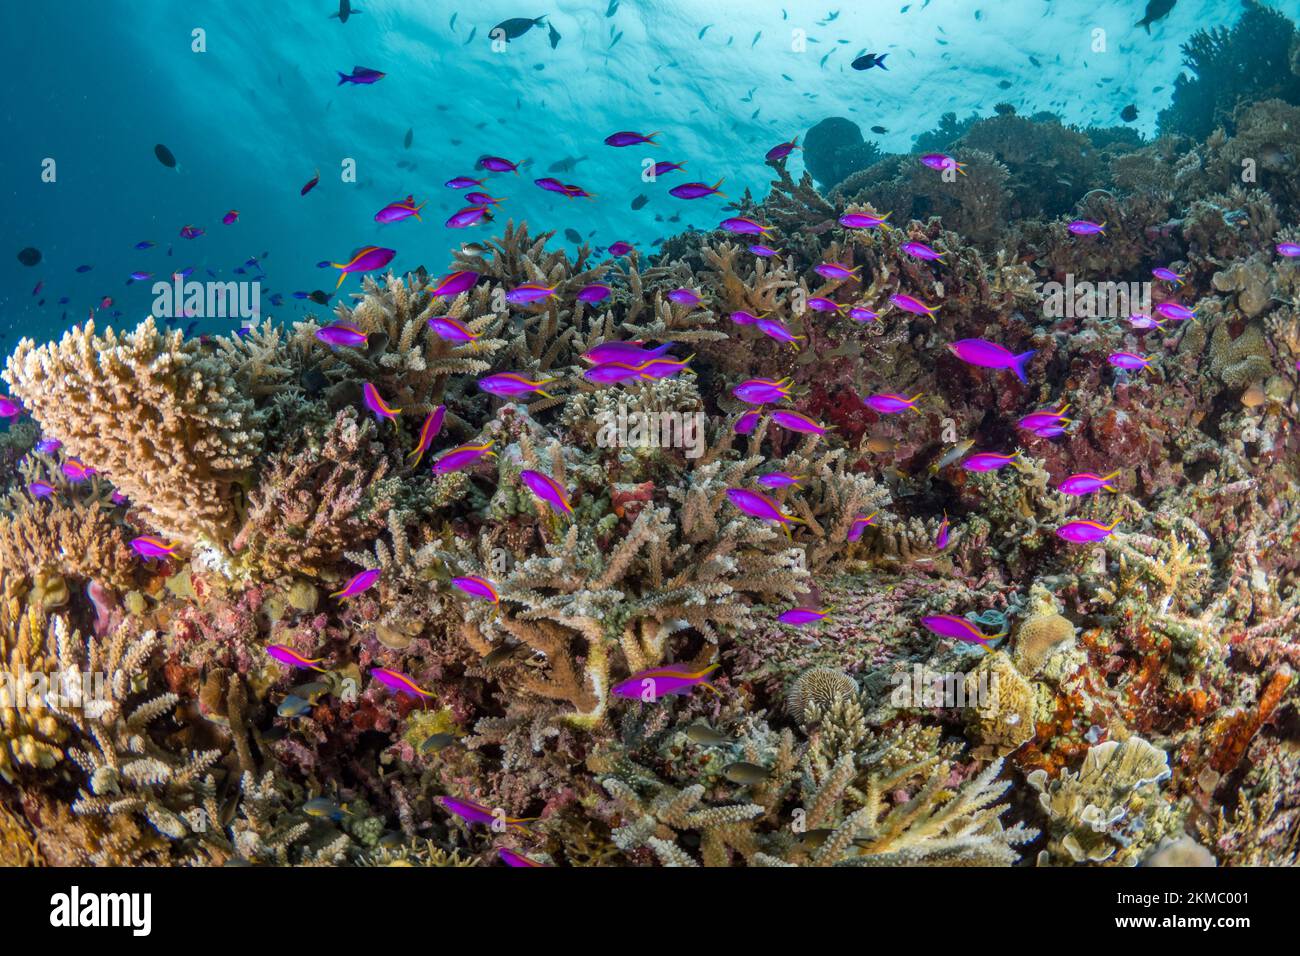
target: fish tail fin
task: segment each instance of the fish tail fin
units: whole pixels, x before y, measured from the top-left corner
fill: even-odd
[[[907,401],[913,406],[913,410],[919,412],[919,409],[915,408],[914,404],[923,397],[924,393],[918,393]]]
[[[338,84],[336,85],[342,85],[349,81],[350,77],[346,74],[340,71],[336,71],[339,77]]]
[[[1121,474],[1121,470],[1117,470],[1107,475],[1103,476],[1103,481],[1108,482],[1116,478]]]
[[[344,266],[340,264],[330,263],[333,267],[341,269],[340,275],[336,286],[336,290],[341,287],[342,283],[348,274]]]
[[[1019,380],[1023,383],[1027,384],[1027,378],[1025,372],[1025,367],[1030,359],[1036,354],[1037,350],[1029,350],[1014,357],[1012,369]]]
[[[719,192],[719,188],[725,180],[725,176],[717,181],[712,188],[713,193],[717,195],[722,196],[725,198],[725,194]]]
[[[554,399],[555,396],[543,390],[539,389],[537,393],[549,399]]]
[[[882,54],[876,58],[876,65],[880,67],[883,70],[888,71],[888,67],[884,63],[884,59],[890,54],[886,53]]]

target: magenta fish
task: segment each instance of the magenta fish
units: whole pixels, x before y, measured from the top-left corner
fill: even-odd
[[[1007,465],[1016,463],[1020,454],[1018,451],[1010,454],[1006,454],[987,452],[977,453],[968,457],[961,462],[961,467],[966,470],[974,472],[986,472],[999,470]]]
[[[362,332],[354,325],[339,322],[329,326],[322,327],[315,332],[315,338],[331,347],[336,346],[359,348],[367,343],[367,334]]]
[[[779,257],[782,253],[778,250],[763,244],[752,244],[748,246],[748,251],[759,257],[766,258]]]
[[[934,543],[936,550],[941,551],[945,550],[948,546],[950,538],[949,523],[949,519],[945,511],[937,532]]]
[[[743,435],[747,435],[753,432],[761,418],[761,413],[755,410],[751,410],[741,415],[737,420],[733,427],[734,433]]]
[[[670,301],[676,304],[683,305],[693,308],[699,306],[702,302],[701,296],[693,290],[685,288],[680,288],[669,291],[665,297]]]
[[[860,281],[860,274],[861,266],[851,267],[835,262],[823,262],[814,267],[814,272],[823,277],[835,281]]]
[[[1165,267],[1152,268],[1152,275],[1156,278],[1172,284],[1176,287],[1183,285],[1183,278],[1173,271]]]
[[[838,314],[842,309],[841,305],[827,298],[815,296],[807,299],[807,306],[814,311],[832,313]]]
[[[494,604],[499,603],[500,597],[493,583],[485,578],[478,576],[470,575],[450,578],[450,583],[459,590],[468,595],[482,599]]]
[[[873,512],[868,515],[859,515],[854,518],[848,531],[847,540],[851,542],[858,542],[862,537],[866,528],[874,525],[878,512]]]
[[[433,441],[440,432],[446,412],[446,405],[439,405],[429,413],[421,427],[416,447],[408,456],[408,461],[413,458],[412,467],[417,467]]]
[[[520,474],[520,479],[533,494],[548,505],[558,514],[572,515],[572,508],[562,487],[549,476],[533,470],[522,470]]]
[[[641,378],[639,367],[622,362],[608,362],[595,365],[583,372],[584,379],[601,385],[615,384]]]
[[[430,329],[443,340],[455,342],[467,343],[476,341],[480,336],[472,332],[457,320],[449,316],[435,316],[428,319],[427,324]]]
[[[1172,321],[1184,321],[1191,320],[1196,318],[1195,311],[1179,303],[1173,302],[1162,302],[1155,307],[1155,311],[1166,318]]]
[[[730,313],[729,317],[732,322],[738,325],[753,325],[757,323],[760,317],[746,310],[736,310]]]
[[[1036,432],[1073,421],[1065,417],[1065,413],[1070,405],[1067,403],[1057,410],[1040,410],[1029,414],[1019,419],[1018,426],[1023,429]]]
[[[797,627],[801,627],[807,624],[821,622],[827,619],[830,612],[826,610],[820,610],[809,608],[798,607],[789,609],[778,616],[778,622]]]
[[[32,481],[26,486],[29,493],[34,497],[40,499],[51,498],[55,492],[55,488],[46,482],[38,481]]]
[[[797,350],[798,342],[803,340],[805,336],[793,334],[780,320],[763,318],[754,320],[754,326],[768,336],[778,341],[789,344]]]
[[[325,672],[325,668],[318,666],[325,658],[308,658],[288,646],[276,644],[267,645],[265,649],[268,655],[277,661],[296,668],[309,669]]]
[[[756,484],[762,487],[770,489],[777,489],[787,487],[800,487],[805,476],[790,474],[781,470],[760,475],[756,480]]]
[[[778,144],[767,151],[765,155],[765,159],[770,162],[786,158],[796,149],[800,149],[803,147],[798,146],[798,138],[797,136],[790,141]]]
[[[447,181],[444,185],[448,188],[460,190],[476,186],[482,186],[486,181],[486,179],[473,179],[469,177],[459,176]]]
[[[824,435],[835,426],[823,426],[803,413],[790,410],[779,410],[771,413],[771,418],[774,423],[788,430],[798,433]]]
[[[534,180],[535,185],[544,190],[563,194],[567,194],[567,186],[561,181],[552,177],[539,178]]]
[[[460,210],[447,219],[444,225],[448,228],[467,228],[485,220],[492,220],[487,206],[470,206]]]
[[[909,410],[919,411],[916,406],[916,402],[923,396],[921,392],[909,399],[894,393],[881,393],[870,396],[863,400],[865,405],[882,414],[894,414]]]
[[[470,271],[457,271],[446,276],[428,293],[433,297],[450,297],[458,295],[471,289],[477,282],[480,274]]]
[[[466,193],[465,201],[472,206],[491,206],[503,203],[506,199],[499,197],[493,197],[487,193],[478,191]]]
[[[782,511],[777,502],[771,498],[759,492],[740,488],[730,488],[726,493],[729,500],[740,510],[746,514],[765,521],[778,522],[789,533],[788,523],[803,523],[803,519],[797,518]]]
[[[621,362],[634,365],[665,355],[674,343],[669,342],[652,349],[645,349],[642,342],[606,341],[588,350],[581,356],[584,360],[594,364]]]
[[[346,74],[340,71],[336,71],[339,78],[337,85],[351,84],[358,85],[371,85],[386,77],[385,73],[369,68],[361,66],[354,66],[350,74]]]
[[[965,176],[965,169],[966,164],[958,162],[953,157],[942,153],[930,153],[922,156],[919,161],[929,168],[939,171],[953,169]]]
[[[478,168],[485,169],[494,172],[512,172],[518,174],[518,164],[497,156],[483,156],[476,164]]]
[[[891,303],[904,311],[921,316],[932,316],[938,311],[938,307],[932,307],[925,304],[910,295],[902,294],[895,294],[890,296]]]
[[[336,288],[341,286],[345,278],[352,273],[363,273],[381,269],[393,260],[396,254],[395,250],[374,246],[365,246],[355,251],[347,263],[339,263],[331,262],[330,266],[340,270],[340,275]]]
[[[440,455],[431,468],[435,474],[449,474],[466,468],[485,456],[495,456],[495,452],[491,450],[494,442],[490,441],[485,443],[471,444],[465,444],[452,448]]]
[[[619,148],[642,144],[660,145],[652,138],[661,134],[657,131],[646,135],[631,131],[620,131],[607,136],[604,141],[606,145]]]
[[[382,569],[375,568],[362,571],[352,577],[341,590],[333,593],[329,597],[345,600],[352,598],[365,591],[374,585],[382,574]]]
[[[685,183],[669,189],[669,194],[677,198],[691,200],[713,195],[726,197],[718,190],[724,180],[720,178],[717,183],[712,186],[698,182]]]
[[[419,213],[425,203],[415,205],[413,195],[408,195],[404,200],[396,201],[388,204],[375,214],[374,218],[376,222],[387,224],[401,221],[408,218],[414,218],[421,221]]]
[[[514,818],[494,813],[492,809],[480,804],[447,796],[440,796],[435,799],[445,810],[469,822],[491,826],[498,821],[509,829],[520,830],[526,829],[525,825],[537,818]]]
[[[222,216],[221,222],[226,225],[234,224],[238,220],[239,214],[239,210],[231,210]]]
[[[612,294],[612,290],[609,286],[600,284],[591,284],[580,289],[576,296],[576,300],[586,303],[592,304],[601,302]]]
[[[879,317],[877,313],[867,307],[861,306],[851,306],[847,312],[847,316],[853,320],[860,323],[866,323],[876,321]]]
[[[713,688],[707,683],[711,675],[720,665],[715,663],[700,669],[687,664],[672,664],[641,671],[611,688],[612,695],[628,699],[639,699],[655,701],[667,696],[688,694],[696,687]]]
[[[370,669],[371,676],[386,686],[402,694],[426,701],[434,696],[433,692],[419,686],[407,675],[395,670],[379,667]]]
[[[1128,320],[1131,328],[1141,331],[1145,331],[1163,327],[1161,322],[1155,319],[1147,313],[1135,312],[1128,315]]]
[[[53,438],[46,437],[39,440],[34,447],[35,451],[41,454],[51,455],[57,451],[62,447],[62,442]],[[4,417],[2,400],[0,400],[0,417]]]
[[[943,261],[944,254],[937,251],[922,242],[910,241],[900,245],[901,251],[914,258],[925,261]]]
[[[97,470],[90,466],[84,465],[79,458],[70,457],[61,466],[62,473],[74,483],[82,482],[97,474]]]
[[[999,344],[976,338],[958,340],[948,345],[949,350],[960,359],[968,364],[982,367],[1011,370],[1021,382],[1027,383],[1025,368],[1028,361],[1036,354],[1036,350],[1030,350],[1017,355]]]
[[[140,536],[133,539],[129,542],[132,549],[143,558],[150,559],[169,558],[174,556],[175,549],[180,545],[176,543],[168,543],[155,536]]]
[[[693,355],[683,360],[679,360],[668,357],[650,359],[634,367],[639,377],[646,380],[657,380],[672,377],[684,371],[690,371],[687,363],[695,356]]]
[[[883,216],[865,213],[847,213],[840,216],[838,220],[839,224],[847,228],[864,229],[887,228],[889,223],[885,222],[892,213],[887,213]]]
[[[508,847],[498,847],[498,856],[507,866],[519,868],[544,868],[548,865],[534,860]]]
[[[555,380],[551,378],[532,380],[519,373],[499,373],[479,378],[478,385],[481,390],[503,397],[515,397],[535,392],[547,398],[554,398],[554,396],[543,390],[542,386]]]
[[[607,249],[611,257],[618,258],[627,255],[634,251],[634,247],[629,243],[625,241],[619,240],[610,245]]]
[[[23,409],[20,403],[14,398],[7,396],[0,396],[0,418],[13,419],[23,415]]]
[[[1108,357],[1109,365],[1126,370],[1150,369],[1151,365],[1150,359],[1135,353],[1121,351],[1112,353]]]
[[[1057,487],[1058,491],[1066,495],[1079,496],[1091,494],[1104,489],[1111,492],[1117,492],[1112,480],[1119,476],[1120,472],[1116,471],[1102,477],[1093,473],[1079,473],[1071,475],[1063,480]]]
[[[720,228],[733,233],[743,235],[765,235],[770,231],[768,226],[764,226],[752,219],[743,217],[733,217],[723,220],[720,224]]]
[[[1280,256],[1291,258],[1300,257],[1300,244],[1292,242],[1281,242],[1274,247]]]
[[[204,234],[204,229],[190,225],[185,225],[180,229],[180,234],[183,238],[190,239],[194,239],[199,237]]]
[[[374,385],[366,381],[363,385],[363,397],[365,405],[379,418],[395,421],[401,412],[401,408],[392,408],[384,400]]]
[[[1104,222],[1099,224],[1088,220],[1077,220],[1070,223],[1067,227],[1069,232],[1075,235],[1082,236],[1104,234],[1106,223]]]
[[[777,380],[760,378],[747,380],[734,387],[732,391],[733,396],[746,403],[758,405],[777,403],[790,397],[790,387],[792,380],[788,378]]]
[[[1062,525],[1056,529],[1056,535],[1064,540],[1074,543],[1093,543],[1103,540],[1111,534],[1117,526],[1119,518],[1108,526],[1094,521],[1086,520],[1074,520]]]
[[[952,615],[933,615],[921,618],[922,625],[935,634],[959,640],[986,648],[990,642],[1005,636],[1006,630],[988,636],[966,619]]]

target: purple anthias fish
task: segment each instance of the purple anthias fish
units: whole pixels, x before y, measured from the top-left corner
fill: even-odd
[[[798,145],[798,138],[797,136],[790,141],[779,144],[771,148],[765,155],[765,159],[769,161],[774,161],[786,158],[796,149],[802,149]]]
[[[29,493],[35,498],[42,499],[51,497],[55,492],[54,487],[45,482],[37,481],[33,481],[26,486]]]
[[[463,445],[450,449],[439,456],[432,466],[433,474],[449,474],[466,468],[485,456],[495,456],[495,452],[491,450],[494,443],[490,441],[485,443]]]
[[[1113,484],[1113,480],[1119,476],[1120,472],[1116,471],[1104,476],[1091,473],[1080,473],[1069,476],[1058,485],[1057,490],[1064,494],[1074,496],[1084,496],[1104,489],[1113,492],[1117,490]]]
[[[720,228],[736,234],[747,235],[762,235],[769,232],[769,228],[751,219],[743,217],[734,217],[723,220],[720,224]]]
[[[916,402],[923,396],[921,392],[909,399],[895,393],[881,393],[870,396],[863,400],[865,405],[882,414],[891,414],[900,413],[909,410],[919,411],[916,406]]]
[[[1135,312],[1128,315],[1128,320],[1131,328],[1135,330],[1145,331],[1162,327],[1162,323],[1145,313]]]
[[[791,379],[787,378],[779,380],[765,379],[748,379],[732,389],[732,395],[745,403],[759,405],[776,403],[789,398],[790,392]]]
[[[422,222],[419,213],[425,203],[415,204],[413,195],[409,195],[403,200],[390,203],[377,212],[374,218],[376,222],[387,224],[401,221],[408,218],[414,218]]]
[[[1028,361],[1037,353],[1035,349],[1016,355],[1002,345],[981,339],[973,338],[959,340],[948,345],[949,350],[960,359],[969,364],[981,367],[1012,370],[1021,382],[1027,383],[1025,368]]]
[[[524,284],[508,291],[505,296],[506,301],[512,304],[531,304],[555,297],[556,293],[555,287],[549,287],[533,284]]]
[[[1057,410],[1040,410],[1024,416],[1019,420],[1018,425],[1022,429],[1035,432],[1072,421],[1064,416],[1069,407],[1068,403]]]
[[[919,161],[929,168],[940,171],[953,169],[966,176],[965,169],[966,164],[957,161],[949,155],[941,153],[930,153],[922,156]]]
[[[337,85],[342,85],[346,83],[361,85],[369,85],[377,82],[387,75],[383,72],[360,66],[354,66],[351,73],[347,74],[340,71],[336,71],[339,77]]]
[[[679,288],[670,291],[666,294],[666,298],[670,301],[676,304],[692,307],[699,306],[702,302],[701,296],[693,290],[685,288]]]
[[[367,334],[362,332],[353,325],[346,323],[337,323],[332,325],[323,327],[316,331],[315,338],[331,347],[340,346],[358,348],[365,345],[367,341]]]
[[[470,575],[468,576],[452,577],[449,582],[459,590],[468,595],[482,599],[494,604],[499,603],[500,598],[494,583],[480,576]]]
[[[341,270],[336,288],[342,285],[345,278],[352,273],[363,273],[381,269],[390,263],[396,254],[396,250],[374,246],[365,246],[355,251],[349,261],[345,263],[330,263],[331,267]]]
[[[155,536],[139,536],[129,542],[131,548],[142,558],[150,559],[171,558],[179,544],[175,543],[170,544]]]
[[[448,316],[435,316],[428,319],[427,324],[432,331],[445,341],[449,341],[466,343],[476,341],[480,336],[472,332],[456,319]]]
[[[445,182],[445,187],[459,190],[477,186],[481,186],[486,182],[485,178],[481,180],[463,176],[459,176]]]
[[[23,415],[23,409],[20,403],[16,399],[6,396],[0,396],[0,418],[12,419]]]
[[[79,483],[97,474],[96,468],[85,465],[75,456],[66,460],[61,467],[62,473],[74,483]]]
[[[417,467],[434,439],[440,433],[446,412],[446,406],[440,404],[429,413],[421,427],[416,447],[408,456],[408,460],[413,458],[412,467]]]
[[[446,228],[466,228],[492,219],[487,206],[470,206],[460,210],[447,219],[445,224]]]
[[[608,247],[608,251],[611,256],[617,258],[630,254],[635,249],[632,245],[625,241],[620,240],[615,242]]]
[[[747,515],[766,521],[772,521],[781,524],[788,531],[788,525],[793,522],[802,523],[802,520],[782,511],[778,503],[767,495],[747,489],[731,488],[725,493],[732,504]]]
[[[984,452],[969,456],[961,462],[961,467],[966,470],[974,472],[984,472],[995,471],[1014,463],[1018,460],[1019,452],[1015,452],[1008,455],[998,453]]]
[[[669,378],[684,371],[689,371],[688,361],[695,356],[693,355],[684,360],[678,360],[670,357],[650,359],[635,367],[641,379],[654,380]]]
[[[913,241],[909,241],[900,245],[901,251],[914,258],[926,261],[943,261],[944,253],[940,253],[923,243]]]
[[[142,282],[148,280],[152,275],[151,273],[142,271],[138,271],[130,273],[129,278],[132,282],[138,281]]]
[[[1070,233],[1081,236],[1103,234],[1105,233],[1105,222],[1099,224],[1088,220],[1077,220],[1070,223],[1067,228]]]
[[[382,569],[376,568],[362,571],[352,577],[340,591],[332,593],[331,597],[344,600],[352,598],[373,586],[382,574]]]
[[[708,682],[712,673],[721,665],[714,663],[703,668],[693,667],[688,664],[670,664],[642,671],[615,685],[611,690],[612,695],[628,699],[647,699],[655,701],[667,696],[688,694],[696,687],[702,686],[712,690]]]
[[[797,627],[826,620],[830,612],[808,608],[796,607],[787,610],[778,616],[778,622]]]
[[[407,675],[395,670],[377,667],[370,670],[371,676],[384,685],[402,694],[424,700],[430,699],[435,695],[430,691],[421,687]]]
[[[748,251],[758,257],[767,258],[778,257],[781,255],[780,251],[763,244],[752,244],[748,247]]]
[[[520,479],[529,490],[558,514],[572,515],[572,508],[562,487],[549,476],[533,470],[522,470],[520,474]]]
[[[937,551],[944,551],[948,546],[950,537],[948,516],[945,512],[936,534],[934,545]]]
[[[839,304],[825,297],[810,297],[807,301],[808,308],[818,312],[839,313],[843,307]]]
[[[563,182],[552,177],[542,177],[534,180],[535,185],[544,190],[558,193],[567,194],[568,188]]]
[[[309,669],[325,672],[325,668],[318,666],[325,658],[308,658],[288,646],[277,644],[266,645],[265,649],[270,658],[294,668]]]
[[[732,322],[738,325],[755,325],[759,320],[759,316],[745,310],[737,310],[730,313],[729,317]]]
[[[756,484],[769,489],[777,489],[787,487],[799,487],[804,477],[794,475],[781,471],[776,471],[759,476],[756,480]]]
[[[1166,267],[1157,267],[1152,270],[1152,275],[1156,278],[1172,284],[1176,286],[1182,285],[1183,281],[1182,277]]]
[[[594,364],[621,362],[634,365],[664,356],[674,343],[669,342],[650,349],[645,348],[642,342],[607,341],[591,348],[582,355],[583,359]]]
[[[190,239],[198,238],[204,234],[204,229],[190,225],[181,227],[180,234],[183,238]]]
[[[845,213],[838,218],[839,224],[847,228],[860,229],[875,229],[889,226],[886,221],[891,213],[887,213],[883,216],[865,213]]]
[[[1162,302],[1155,307],[1155,311],[1166,318],[1175,321],[1185,321],[1195,319],[1195,311],[1179,303],[1173,302]]]
[[[1278,244],[1274,247],[1280,256],[1291,258],[1300,257],[1300,244],[1292,242],[1283,242]]]
[[[862,267],[850,267],[840,263],[832,262],[824,262],[814,267],[814,272],[823,277],[835,281],[860,281],[859,273]]]
[[[379,418],[395,421],[401,412],[401,408],[393,408],[386,403],[374,385],[366,381],[363,385],[363,400],[369,410]]]
[[[963,618],[952,615],[933,615],[921,618],[922,625],[932,632],[938,635],[985,647],[992,641],[1005,636],[1006,630],[992,635],[983,634],[975,625]]]
[[[1071,521],[1057,528],[1055,533],[1060,538],[1075,543],[1092,543],[1102,540],[1110,535],[1115,529],[1120,519],[1116,519],[1111,525],[1107,526],[1094,521],[1086,520],[1079,520]]]
[[[860,323],[866,323],[876,321],[879,317],[877,313],[867,307],[861,306],[851,306],[847,312],[847,316],[853,320]]]
[[[534,381],[518,373],[500,373],[483,377],[478,380],[478,385],[481,390],[503,397],[515,397],[535,392],[547,398],[555,397],[545,391],[540,387],[555,379],[548,378]]]
[[[492,809],[474,802],[446,796],[440,796],[435,799],[445,810],[471,823],[491,825],[498,820],[508,828],[516,830],[526,829],[525,825],[537,818],[514,818],[495,814]]]
[[[1150,359],[1134,353],[1121,351],[1112,353],[1108,357],[1109,364],[1115,367],[1127,370],[1137,370],[1150,368]]]
[[[810,434],[825,435],[833,426],[824,426],[800,412],[788,410],[779,410],[771,413],[771,418],[774,423],[788,430],[804,434]]]
[[[592,304],[600,302],[609,297],[612,293],[611,287],[600,284],[591,284],[583,287],[576,295],[576,300],[586,303]]]
[[[458,295],[472,288],[479,279],[479,273],[468,271],[459,271],[450,274],[442,279],[429,293],[431,297],[449,297]]]
[[[476,191],[467,194],[465,198],[466,202],[474,206],[490,206],[502,203],[507,200],[499,197],[493,197],[489,194],[484,192]]]
[[[622,362],[609,362],[596,365],[584,371],[583,376],[587,380],[597,384],[615,384],[641,378],[640,367]]]
[[[607,136],[604,141],[606,145],[614,147],[626,147],[641,144],[660,145],[652,138],[659,135],[658,131],[646,135],[631,131],[620,131]]]
[[[477,165],[479,168],[486,169],[493,172],[512,172],[518,174],[518,164],[498,156],[484,156],[478,161]]]
[[[890,296],[891,303],[904,311],[921,316],[932,316],[938,311],[938,307],[933,307],[926,305],[913,297],[905,294],[895,294]]]
[[[768,336],[778,341],[786,343],[797,349],[799,341],[803,340],[805,336],[793,334],[779,319],[755,319],[754,326]]]
[[[684,171],[686,163],[682,162],[658,161],[653,168],[653,177],[658,177],[673,171]]]
[[[861,539],[866,528],[874,526],[874,522],[878,512],[873,512],[869,515],[860,515],[856,516],[851,524],[847,534],[847,540],[850,542],[856,542]]]
[[[51,455],[57,451],[62,447],[62,442],[54,438],[43,438],[35,444],[34,450],[39,453],[44,454]]]
[[[761,413],[755,410],[751,410],[741,415],[738,419],[733,427],[734,433],[743,435],[747,435],[753,432],[761,418]]]
[[[679,185],[669,190],[669,194],[679,199],[696,199],[713,195],[726,196],[720,192],[719,188],[724,180],[720,178],[717,183],[712,186],[698,182],[692,182]]]
[[[508,847],[498,847],[498,857],[508,866],[518,868],[547,868],[548,865],[534,860]]]

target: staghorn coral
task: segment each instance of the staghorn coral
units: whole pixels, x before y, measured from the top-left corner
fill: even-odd
[[[262,438],[250,399],[241,395],[228,365],[204,352],[196,341],[185,342],[181,332],[160,333],[150,317],[131,332],[96,334],[93,320],[66,333],[59,343],[39,347],[29,339],[22,340],[8,360],[3,376],[45,431],[130,496],[156,530],[194,545],[205,539],[220,545],[229,539],[235,519],[233,492],[261,448]]]

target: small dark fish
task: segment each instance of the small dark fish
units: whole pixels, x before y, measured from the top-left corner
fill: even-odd
[[[413,140],[413,128],[409,128],[404,137],[404,148],[408,149],[411,147]]]
[[[870,128],[873,133],[880,134],[884,134],[888,133],[888,129],[882,126],[877,125]]]
[[[93,266],[89,264],[83,264],[76,267],[75,272],[83,274],[92,270]]]
[[[559,43],[562,38],[553,25],[548,22],[548,37],[551,48],[553,49],[557,48]]]
[[[147,250],[155,245],[154,241],[144,240],[135,244],[134,248],[138,250]]]
[[[318,184],[320,180],[320,174],[318,169],[317,169],[312,179],[307,182],[300,190],[300,195],[304,196]]]
[[[697,39],[703,39],[705,34],[714,24],[708,24],[701,29],[697,35]]]
[[[998,87],[1003,90],[1011,88],[1012,84],[1009,80],[1004,79],[998,83]]]
[[[581,235],[575,230],[571,228],[566,228],[564,231],[565,238],[570,242],[576,244],[580,244],[582,240]]]
[[[1029,59],[1032,65],[1037,68],[1041,68],[1041,64],[1039,60],[1033,56],[1030,56]]]
[[[437,752],[457,742],[458,738],[451,734],[447,733],[435,733],[424,740],[420,745],[419,750],[423,753]]]
[[[878,67],[883,70],[889,71],[883,60],[889,55],[887,54],[876,54],[866,53],[853,60],[851,65],[853,69],[860,71],[868,70],[874,67]]]
[[[154,153],[160,163],[169,168],[177,168],[177,162],[173,153],[164,144],[157,144],[154,148]]]
[[[513,18],[503,21],[491,29],[490,34],[494,39],[502,35],[507,41],[519,38],[535,26],[541,26],[546,25],[546,17],[542,16],[535,19],[525,18]]]
[[[20,262],[24,265],[30,267],[36,266],[42,260],[42,255],[40,251],[34,247],[26,247],[18,252],[17,257]]]
[[[548,172],[558,172],[565,173],[572,172],[578,163],[589,158],[585,155],[580,157],[569,157],[556,162],[552,164],[548,167]]]
[[[691,725],[686,732],[688,739],[703,746],[720,746],[729,743],[729,738],[716,730],[703,723],[697,723]]]
[[[339,0],[339,8],[337,12],[329,15],[329,18],[338,18],[341,24],[345,24],[351,15],[365,12],[361,10],[351,7],[350,0]]]
[[[1120,114],[1121,119],[1127,122],[1132,122],[1136,120],[1138,116],[1138,110],[1135,105],[1131,104],[1123,109]]]
[[[483,657],[482,662],[484,666],[493,667],[503,662],[512,656],[518,648],[518,644],[505,644],[496,648]]]
[[[644,207],[648,202],[648,198],[645,194],[640,194],[631,201],[631,209],[638,210]]]
[[[1174,8],[1177,0],[1148,0],[1146,5],[1144,18],[1135,25],[1142,26],[1150,35],[1150,25],[1166,17]]]
[[[612,17],[618,10],[620,0],[610,0],[605,14],[606,18]]]
[[[328,294],[320,290],[315,290],[308,295],[307,298],[316,303],[323,305],[328,304],[333,294]]]

